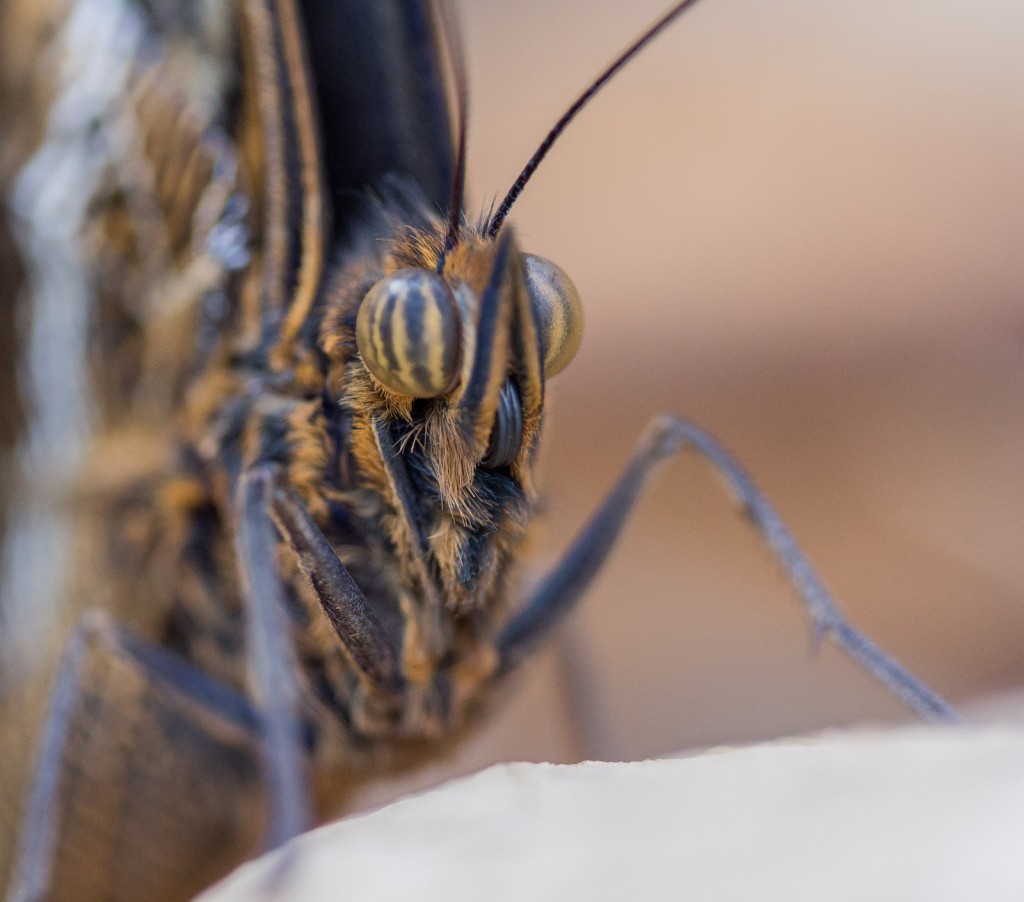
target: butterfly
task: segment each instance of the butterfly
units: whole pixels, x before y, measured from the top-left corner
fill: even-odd
[[[65,53],[41,144],[17,176],[13,206],[31,233],[47,235],[47,184],[82,189],[67,217],[77,222],[43,249],[23,242],[38,297],[54,260],[87,260],[82,280],[96,299],[82,353],[97,384],[99,435],[81,482],[86,516],[79,567],[96,575],[74,583],[83,608],[102,600],[120,619],[86,613],[65,652],[27,811],[18,876],[22,887],[83,883],[130,896],[191,892],[264,841],[280,842],[336,804],[350,784],[442,750],[475,718],[479,701],[536,646],[587,587],[656,463],[690,445],[723,472],[748,515],[790,571],[819,627],[930,715],[950,716],[949,708],[841,619],[774,512],[731,456],[703,430],[674,416],[654,419],[616,488],[525,606],[511,604],[512,574],[537,497],[534,472],[548,381],[567,367],[578,345],[582,304],[568,276],[547,259],[525,254],[505,215],[523,184],[477,222],[463,215],[466,108],[452,19],[414,2],[366,10],[358,3],[299,9],[285,0],[209,6],[184,17],[129,3],[101,10],[82,0],[56,33]],[[455,69],[455,110],[447,106],[444,72]],[[575,105],[552,131],[552,142],[575,113]]]

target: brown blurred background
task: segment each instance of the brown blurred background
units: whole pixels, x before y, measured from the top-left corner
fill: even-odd
[[[549,566],[616,474],[646,420],[661,409],[683,413],[710,429],[740,457],[775,503],[852,620],[939,690],[961,703],[1017,687],[1024,676],[1024,255],[1024,7],[1015,3],[863,2],[705,0],[633,63],[578,120],[536,176],[512,216],[526,248],[553,258],[574,277],[587,307],[587,333],[578,359],[555,383],[545,483],[548,507],[531,570]],[[416,777],[416,786],[499,759],[639,758],[709,744],[752,740],[858,721],[905,719],[902,707],[830,647],[813,657],[803,616],[776,569],[704,466],[687,457],[666,468],[565,637],[527,669],[495,716],[454,762]],[[666,5],[663,0],[521,0],[511,3],[463,2],[472,101],[470,181],[477,205],[503,193],[550,124],[593,74]],[[393,785],[363,799],[365,805],[399,789]]]

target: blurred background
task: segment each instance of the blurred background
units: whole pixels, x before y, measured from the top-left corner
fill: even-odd
[[[703,424],[739,456],[778,508],[850,618],[935,688],[968,707],[1020,686],[1024,673],[1024,252],[1024,6],[1005,0],[966,5],[945,0],[822,4],[810,1],[705,0],[665,33],[582,114],[541,168],[511,216],[526,249],[549,256],[572,275],[585,301],[588,327],[578,359],[553,384],[544,485],[548,504],[529,572],[534,578],[552,563],[620,469],[644,423],[659,410],[677,411]],[[452,762],[365,795],[361,805],[495,761],[642,757],[716,744],[742,742],[855,722],[907,720],[904,708],[829,646],[814,656],[801,610],[766,552],[738,516],[707,466],[688,456],[667,466],[638,511],[605,571],[557,643],[526,668],[488,723]],[[471,84],[470,201],[483,206],[506,189],[549,126],[593,75],[666,6],[663,0],[518,0],[514,3],[462,2]]]

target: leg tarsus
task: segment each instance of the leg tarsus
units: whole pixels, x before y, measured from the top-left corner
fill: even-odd
[[[671,416],[660,418],[659,427],[678,438],[681,448],[688,446],[706,459],[727,479],[738,502],[785,571],[804,606],[811,621],[814,643],[819,644],[825,637],[859,663],[925,719],[940,722],[955,722],[960,720],[959,714],[951,706],[887,654],[873,641],[850,625],[773,507],[735,458],[707,433],[689,421]]]
[[[572,607],[599,570],[652,472],[660,462],[688,447],[706,459],[727,481],[732,495],[788,575],[810,618],[815,645],[827,637],[927,720],[956,723],[960,718],[952,707],[847,622],[770,503],[741,466],[716,440],[695,424],[673,415],[661,414],[650,422],[622,475],[560,561],[536,589],[532,598],[499,637],[498,646],[502,660],[501,673],[510,671]]]

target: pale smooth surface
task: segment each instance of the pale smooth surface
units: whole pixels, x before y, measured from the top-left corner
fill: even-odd
[[[1024,730],[1008,727],[979,729],[914,729],[848,732],[706,753],[687,759],[569,765],[503,764],[377,811],[318,829],[289,846],[296,854],[279,896],[293,900],[468,900],[788,900],[899,900],[903,902],[984,899],[994,902],[1024,899],[1024,863],[1019,850],[1024,831]],[[203,902],[240,902],[258,897],[275,855],[244,867],[202,898]]]

